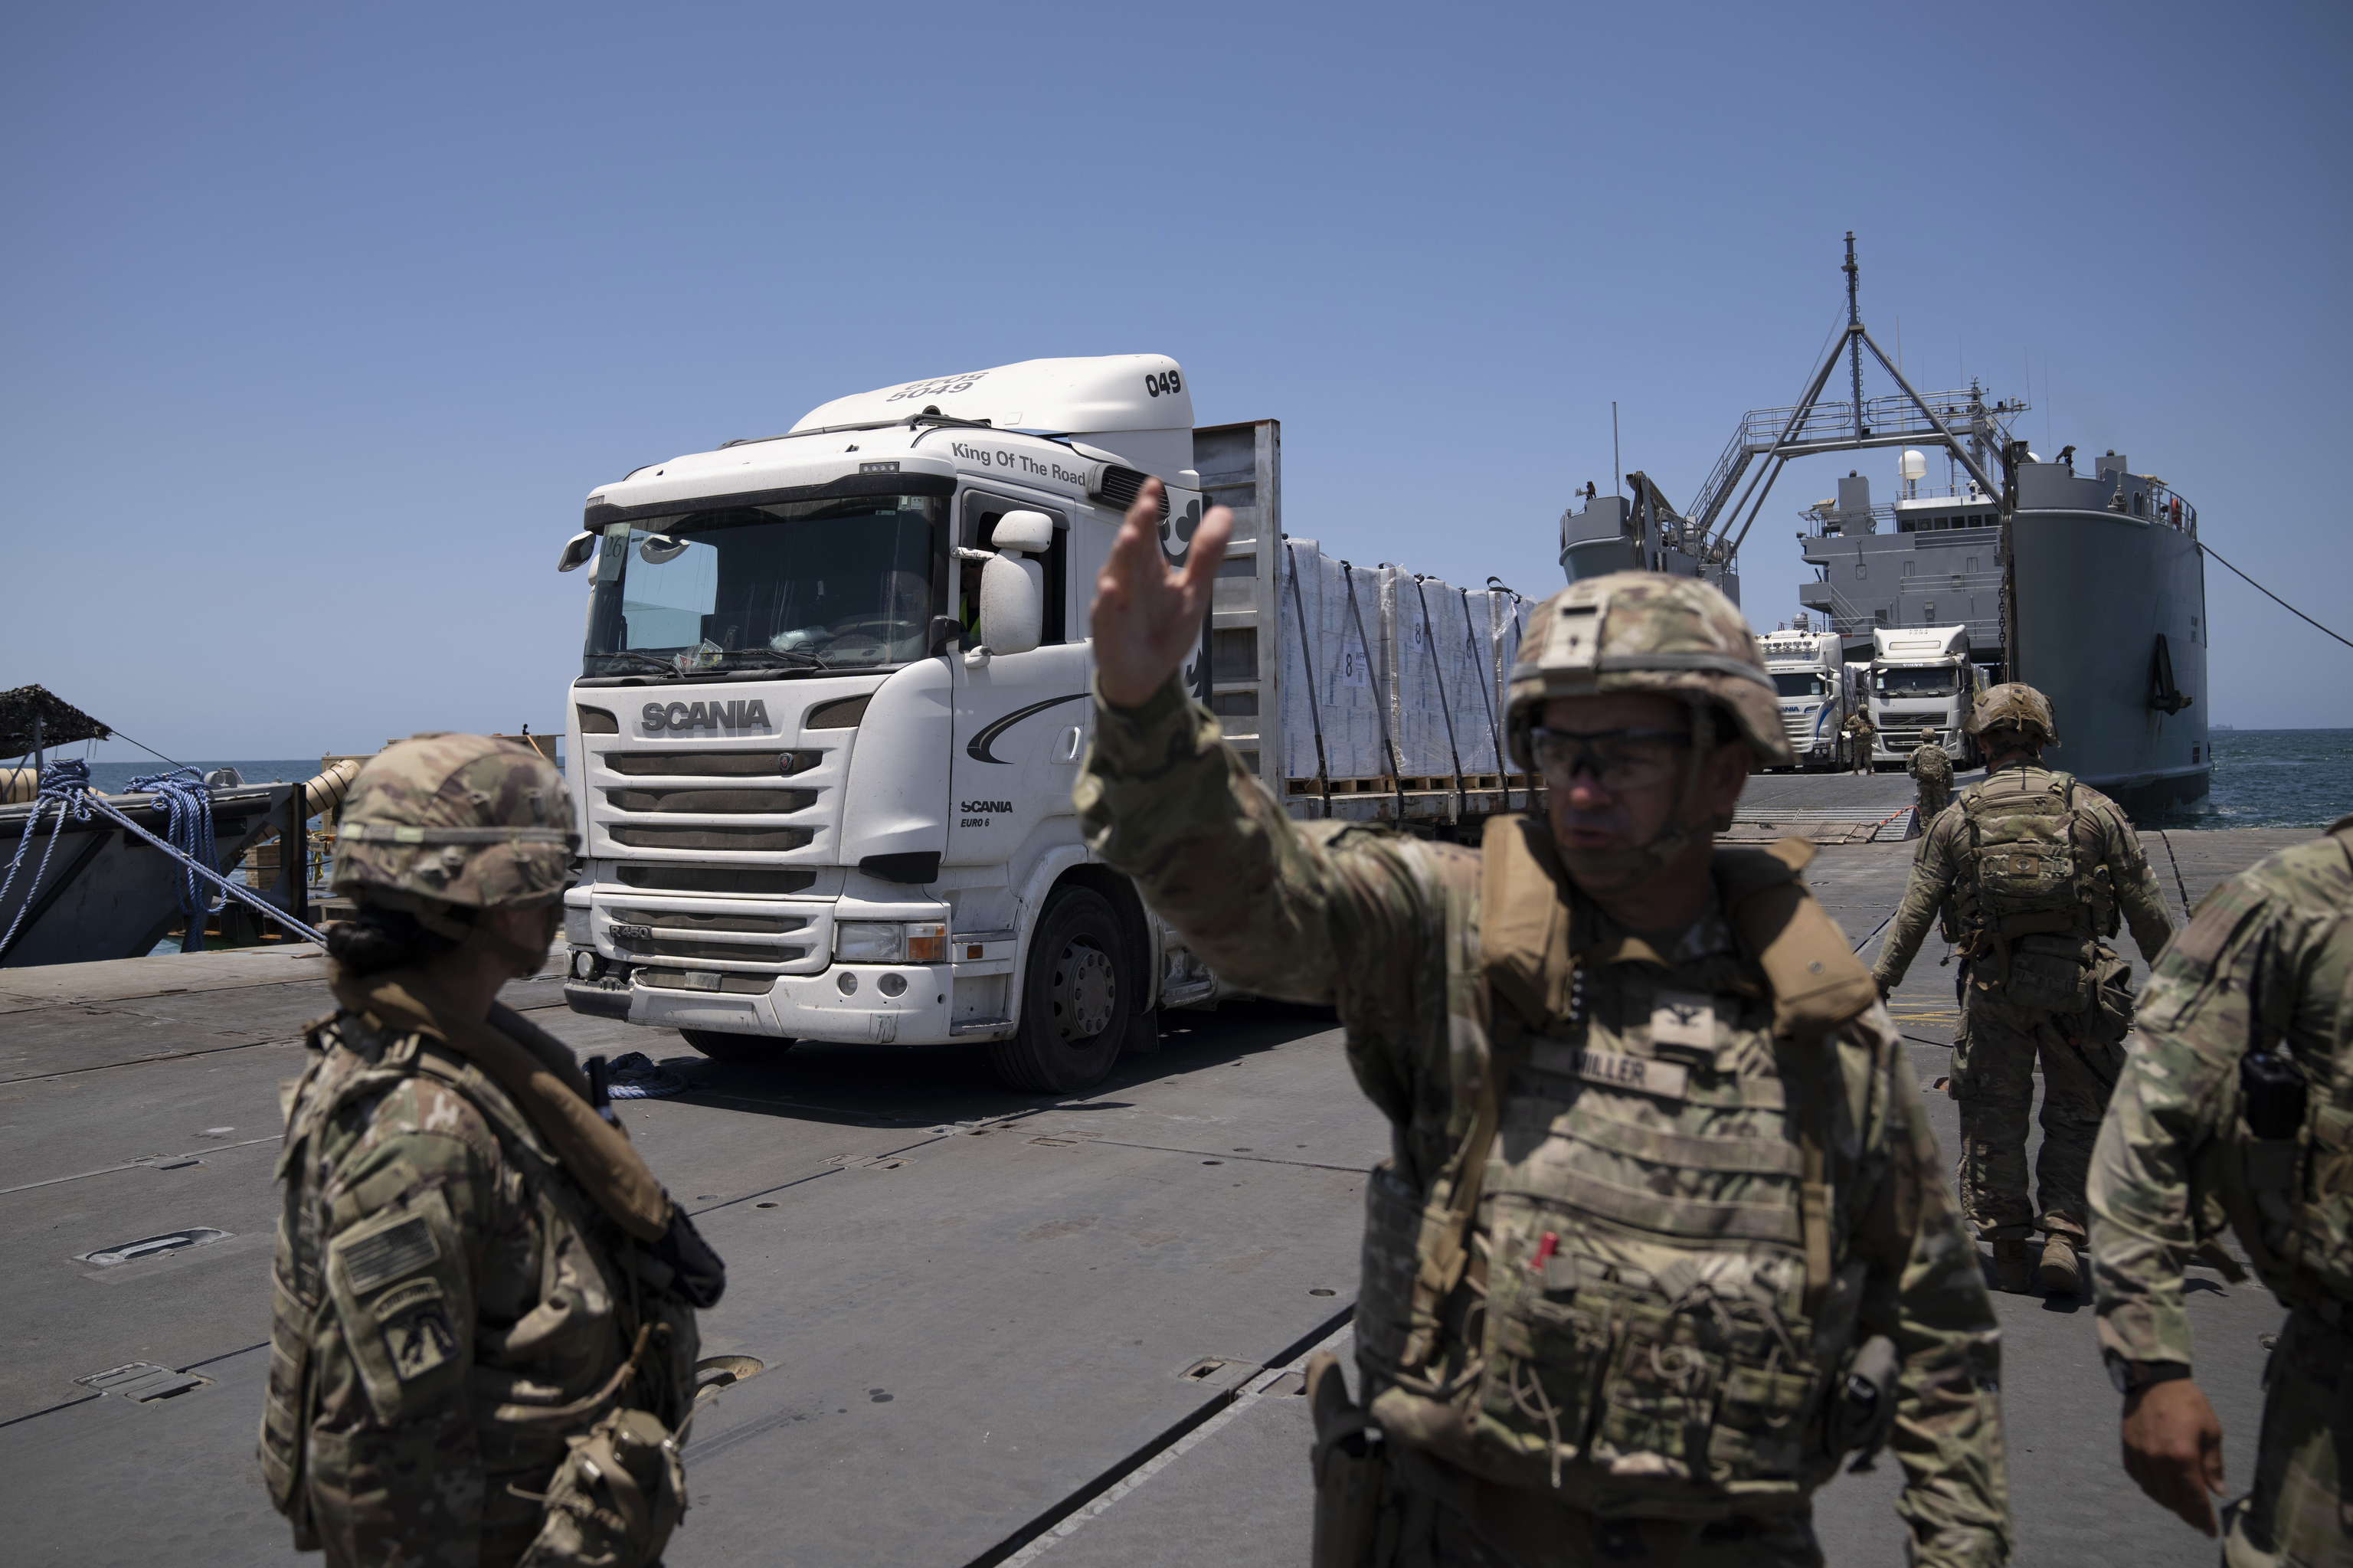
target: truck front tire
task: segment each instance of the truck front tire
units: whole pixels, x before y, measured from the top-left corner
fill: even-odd
[[[1019,1024],[1013,1037],[989,1044],[990,1065],[1008,1086],[1037,1093],[1069,1094],[1091,1087],[1109,1075],[1130,1028],[1135,984],[1116,916],[1108,900],[1087,887],[1065,886],[1051,895],[1032,938],[1024,971]]]

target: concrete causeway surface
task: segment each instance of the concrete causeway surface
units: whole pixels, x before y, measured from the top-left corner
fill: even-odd
[[[709,1063],[672,1034],[572,1015],[552,970],[506,995],[582,1053],[643,1050],[686,1076],[687,1093],[620,1106],[632,1137],[731,1266],[727,1299],[703,1319],[704,1352],[754,1355],[767,1370],[721,1396],[698,1420],[688,1452],[693,1510],[667,1555],[670,1564],[1102,1565],[1304,1563],[1308,1548],[1308,1426],[1296,1369],[1318,1344],[1348,1354],[1364,1171],[1388,1150],[1387,1128],[1354,1087],[1329,1014],[1263,1003],[1166,1015],[1161,1046],[1083,1098],[1049,1102],[998,1087],[976,1047],[799,1047],[762,1070]],[[12,1563],[245,1564],[295,1561],[252,1457],[265,1369],[280,1081],[301,1071],[300,1025],[331,1008],[315,950],[195,955],[0,973],[0,1241],[15,1262],[0,1282],[12,1352],[0,1366],[0,1461]],[[2117,1464],[2117,1402],[2096,1359],[2089,1302],[1997,1296],[2005,1330],[2005,1406],[2021,1563],[2168,1565],[2211,1563],[2212,1547],[2137,1495]],[[2232,1484],[2251,1478],[2263,1350],[2283,1314],[2265,1292],[2194,1274],[2200,1379],[2223,1420]],[[1883,842],[1823,849],[1808,877],[1867,959],[1898,899],[1915,845]],[[1940,1090],[1956,1016],[1952,973],[1933,937],[1893,1002],[1941,1142],[1956,1148],[1955,1108]],[[1833,1564],[1902,1562],[1893,1462],[1839,1479],[1819,1499],[1819,1526]],[[2304,832],[2148,834],[2168,899],[2192,905],[2214,881]],[[76,1382],[137,1361],[202,1381],[146,1403]],[[221,1238],[100,1269],[80,1255],[192,1226]],[[1909,799],[1903,779],[1835,780],[1841,809]]]

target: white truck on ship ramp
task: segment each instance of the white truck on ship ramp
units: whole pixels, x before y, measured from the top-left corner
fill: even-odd
[[[889,1045],[985,1041],[998,1074],[1020,1087],[1066,1093],[1101,1079],[1125,1045],[1151,1048],[1159,1008],[1212,1001],[1220,982],[1082,842],[1071,795],[1092,726],[1087,605],[1118,526],[1148,476],[1165,482],[1162,550],[1178,564],[1208,505],[1232,506],[1237,521],[1198,654],[1182,677],[1293,816],[1393,821],[1434,835],[1470,836],[1487,814],[1529,807],[1532,784],[1502,757],[1501,704],[1527,606],[1507,588],[1461,589],[1388,567],[1361,568],[1282,532],[1280,426],[1272,419],[1197,429],[1182,367],[1163,355],[1038,360],[879,389],[822,405],[786,433],[650,464],[594,492],[559,569],[594,564],[583,673],[571,694],[569,781],[582,809],[586,875],[565,897],[572,1008],[681,1033],[720,1060],[765,1061],[797,1038]]]

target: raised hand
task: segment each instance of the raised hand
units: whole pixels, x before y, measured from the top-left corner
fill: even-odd
[[[1097,584],[1090,616],[1101,694],[1113,705],[1130,708],[1142,705],[1178,670],[1196,647],[1232,526],[1232,513],[1225,506],[1211,507],[1192,537],[1189,556],[1183,572],[1169,571],[1156,540],[1163,483],[1150,478],[1128,511]]]

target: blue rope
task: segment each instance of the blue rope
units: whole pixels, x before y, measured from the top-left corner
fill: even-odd
[[[39,777],[36,798],[5,877],[0,879],[0,907],[5,907],[5,900],[33,840],[44,805],[54,801],[58,808],[44,851],[5,937],[0,937],[0,953],[12,948],[19,927],[36,902],[35,896],[45,875],[60,831],[69,815],[77,821],[87,821],[90,814],[87,802],[88,764],[84,759],[66,759],[46,766]]]
[[[177,907],[188,917],[182,946],[183,952],[202,952],[206,918],[212,909],[194,866],[216,867],[217,863],[209,793],[196,769],[184,767],[173,771],[136,777],[129,781],[126,793],[150,793],[166,814],[166,839],[183,859]]]

